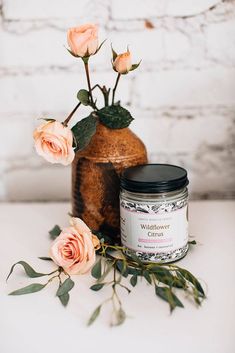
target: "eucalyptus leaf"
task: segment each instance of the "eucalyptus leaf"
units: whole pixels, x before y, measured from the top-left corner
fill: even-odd
[[[160,297],[162,299],[168,302],[170,306],[170,310],[173,311],[177,306],[180,307],[184,307],[182,303],[178,298],[172,291],[170,288],[166,287],[161,287],[156,285],[155,287],[155,291],[156,295]]]
[[[75,284],[72,280],[71,278],[67,278],[60,286],[57,291],[56,296],[58,296],[59,297],[64,295],[64,294],[69,292],[73,288]]]
[[[202,297],[205,297],[205,294],[203,289],[199,281],[188,271],[184,269],[178,268],[177,270],[185,279],[186,280],[190,282],[198,291]]]
[[[102,305],[99,305],[94,311],[91,316],[87,324],[89,326],[95,321],[98,316],[99,316]]]
[[[152,268],[151,269],[151,270],[154,274],[155,278],[160,282],[168,285],[171,287],[181,288],[185,288],[186,284],[184,278],[180,278],[172,275],[172,274],[169,270],[164,268],[161,266],[156,266]]]
[[[92,137],[95,133],[96,132],[97,120],[93,113],[92,112],[89,116],[81,120],[75,125],[73,126],[72,130],[76,144],[75,151],[84,149],[89,143]]]
[[[103,108],[96,113],[99,117],[102,124],[111,129],[120,129],[125,128],[129,126],[133,119],[129,111],[120,106],[112,105]]]
[[[103,286],[106,284],[104,283],[98,283],[93,285],[89,288],[94,291],[98,291],[103,288]]]
[[[131,285],[134,287],[136,286],[138,278],[137,275],[133,275],[130,280]]]
[[[113,320],[111,324],[111,326],[118,326],[122,324],[122,322],[123,324],[126,318],[126,314],[122,308],[120,307],[118,311],[114,312],[114,316]]]
[[[90,99],[89,92],[87,90],[83,89],[82,89],[78,91],[77,96],[78,100],[84,105],[86,106],[90,104]]]
[[[146,270],[144,270],[143,273],[144,278],[146,279],[149,284],[152,284],[152,280],[150,275],[148,271]]]
[[[29,264],[24,261],[20,261],[16,263],[12,266],[10,271],[7,277],[6,282],[10,276],[11,275],[13,271],[15,266],[18,264],[22,265],[27,275],[31,278],[35,278],[45,276],[49,275],[48,274],[40,273],[35,271]]]
[[[67,293],[69,292],[65,293],[62,295],[58,296],[59,299],[62,304],[62,305],[66,307],[69,301],[70,297],[69,293]]]
[[[60,234],[62,230],[61,229],[58,225],[56,225],[49,231],[50,237],[52,240],[53,240],[57,238]]]
[[[124,261],[120,260],[119,260],[116,262],[116,266],[118,270],[122,275],[123,277],[127,277],[128,275],[128,270]]]
[[[36,283],[32,284],[31,284],[27,286],[14,291],[8,294],[11,295],[21,295],[28,294],[32,293],[37,292],[43,289],[47,284],[43,284]]]
[[[101,263],[101,257],[93,267],[91,271],[92,276],[97,279],[99,279],[101,276],[101,270],[102,272]]]

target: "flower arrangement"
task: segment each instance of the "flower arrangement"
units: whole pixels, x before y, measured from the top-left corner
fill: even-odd
[[[96,25],[91,24],[87,24],[76,28],[69,29],[67,35],[67,39],[69,47],[67,50],[73,57],[82,59],[84,66],[87,80],[88,90],[84,89],[79,90],[77,94],[78,103],[66,119],[62,123],[55,120],[46,118],[44,123],[37,128],[34,133],[35,146],[37,153],[51,163],[60,163],[64,165],[70,164],[73,160],[76,151],[84,149],[89,143],[96,130],[98,120],[104,125],[112,129],[118,129],[127,127],[133,119],[130,113],[120,105],[120,102],[115,100],[115,95],[121,75],[125,75],[137,68],[141,64],[132,64],[131,54],[128,48],[126,53],[117,54],[112,47],[112,68],[117,74],[116,80],[113,89],[95,84],[92,88],[89,70],[89,61],[90,57],[98,53],[105,41],[99,45],[98,36],[98,29]],[[73,115],[81,104],[92,107],[92,111],[89,116],[79,121],[70,129],[68,124]],[[93,96],[93,91],[98,88],[103,95],[104,101],[104,107],[98,109],[96,101]],[[110,103],[110,94],[112,91],[112,97]]]
[[[90,290],[97,291],[110,285],[112,294],[96,308],[88,321],[88,325],[92,324],[100,314],[103,304],[112,303],[111,325],[120,325],[125,321],[126,316],[120,296],[120,289],[131,293],[129,286],[135,287],[140,279],[146,280],[148,284],[153,286],[156,296],[168,302],[171,312],[177,307],[184,307],[178,296],[178,291],[182,291],[194,299],[195,304],[199,306],[206,296],[201,284],[189,271],[178,266],[173,263],[169,264],[144,263],[133,253],[129,251],[127,256],[125,248],[115,241],[112,237],[89,228],[82,219],[71,216],[70,226],[61,229],[57,224],[49,233],[52,241],[48,256],[39,257],[42,260],[54,262],[52,272],[46,273],[36,272],[26,261],[19,261],[13,265],[7,278],[11,275],[16,265],[21,265],[29,278],[50,277],[46,283],[34,283],[11,292],[10,295],[22,295],[40,291],[53,281],[58,280],[58,288],[56,294],[62,305],[67,306],[70,298],[70,292],[74,286],[73,275],[82,275],[91,273],[96,282],[90,285]],[[97,84],[92,87],[89,72],[89,59],[99,51],[104,42],[99,45],[97,25],[88,24],[75,28],[69,29],[67,35],[69,53],[74,57],[82,59],[86,74],[88,89],[80,89],[77,95],[78,103],[73,110],[62,123],[53,119],[45,119],[44,123],[35,129],[33,136],[37,153],[51,163],[60,163],[67,166],[74,160],[75,152],[85,148],[89,143],[96,130],[97,121],[111,129],[120,129],[128,126],[133,119],[130,113],[114,98],[121,75],[125,75],[138,67],[140,63],[132,65],[131,54],[128,48],[126,53],[117,54],[112,47],[112,68],[117,74],[113,89]],[[68,123],[75,112],[81,104],[91,107],[92,111],[89,116],[79,121],[70,130]],[[104,97],[104,107],[98,109],[97,102],[93,96],[93,91],[98,88]],[[195,245],[195,240],[189,243]]]

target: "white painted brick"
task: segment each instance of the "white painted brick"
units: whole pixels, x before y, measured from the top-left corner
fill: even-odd
[[[55,114],[59,112],[70,112],[77,102],[76,94],[80,88],[87,88],[87,85],[84,73],[66,73],[66,71],[57,73],[50,72],[42,75],[38,74],[26,76],[17,76],[3,77],[0,82],[1,91],[0,100],[0,113],[4,118],[4,113],[14,112],[31,113],[36,117],[41,116],[43,112],[51,112],[51,114]],[[115,81],[116,73],[111,70],[110,73],[92,73],[91,78],[92,84],[99,83],[113,86]],[[130,96],[130,78],[126,76],[121,80],[116,95],[117,99],[120,97],[124,104],[128,103]],[[95,96],[99,98],[98,103],[103,105],[103,100],[98,90]]]
[[[139,73],[137,78],[135,87],[136,93],[134,104],[139,106],[142,108],[154,108],[164,106],[195,106],[226,105],[234,105],[235,79],[235,70],[216,67],[212,69],[196,71],[190,70],[174,70],[164,71],[157,73]]]
[[[47,66],[52,68],[56,66],[64,67],[68,67],[77,65],[78,68],[81,67],[81,59],[74,59],[68,52],[65,47],[68,47],[67,42],[66,31],[62,31],[51,28],[46,28],[44,29],[27,32],[17,35],[13,33],[5,31],[0,31],[1,54],[0,55],[0,67],[5,68],[20,68],[24,69],[28,67],[32,68],[37,67]],[[94,62],[98,69],[101,68],[107,67],[111,68],[110,62],[111,52],[109,44],[107,42],[95,57],[91,58],[92,67]],[[101,26],[99,33],[100,43],[108,36]]]
[[[21,20],[42,19],[53,18],[76,17],[81,18],[82,16],[87,14],[87,12],[90,7],[90,0],[69,0],[69,2],[65,0],[39,0],[3,0],[3,9],[4,17],[8,20]]]
[[[209,8],[213,7],[218,4],[221,3],[221,0],[196,0],[198,1],[190,0],[165,0],[166,4],[166,9],[165,13],[169,16],[175,16],[175,17],[179,16],[183,17],[184,16],[194,16],[201,13],[206,12]]]
[[[25,156],[29,155],[32,151],[32,119],[25,119],[20,117],[11,118],[9,117],[4,117],[4,119],[1,119],[0,140],[1,142],[0,154],[0,158],[8,159],[9,158],[16,158]]]
[[[122,31],[110,32],[109,37],[116,52],[119,53],[125,52],[128,45],[135,63],[142,59],[142,64],[145,65],[145,63],[154,63],[163,59],[163,29],[152,29],[150,30],[146,29],[141,31],[121,32]]]
[[[235,21],[233,20],[221,23],[211,24],[206,28],[207,49],[207,53],[208,57],[221,62],[235,65]]]
[[[69,167],[66,167],[48,164],[47,166],[36,168],[25,167],[19,168],[14,169],[6,173],[4,183],[5,181],[6,195],[7,199],[11,201],[19,200],[23,201],[40,200],[38,201],[52,200],[52,199],[56,201],[68,199],[70,198],[71,188],[71,172]]]
[[[178,113],[173,110],[169,117],[167,113],[159,116],[149,113],[135,114],[133,111],[133,116],[136,118],[132,124],[133,131],[143,140],[146,145],[147,149],[150,154],[177,153],[181,154],[186,152],[192,154],[196,154],[199,149],[203,146],[222,146],[226,147],[229,143],[228,138],[230,131],[234,131],[235,125],[232,115],[228,117],[207,111],[206,115],[201,115],[195,116],[195,112],[188,113],[188,115],[184,115],[179,112]]]
[[[148,18],[164,16],[189,16],[196,15],[203,12],[208,10],[211,7],[221,2],[222,1],[216,0],[160,0],[156,1],[152,0],[129,0],[128,2],[125,0],[112,0],[112,17],[115,19],[134,19],[139,18],[143,19]]]
[[[190,53],[191,49],[189,38],[188,38],[182,33],[178,31],[171,32],[167,31],[164,35],[164,39],[165,55],[166,59],[169,60],[175,61],[176,60],[183,59],[187,58]]]

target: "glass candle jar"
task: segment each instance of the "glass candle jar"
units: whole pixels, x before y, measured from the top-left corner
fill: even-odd
[[[148,262],[165,263],[174,261],[179,259],[186,255],[188,248],[188,194],[187,185],[189,184],[186,170],[177,166],[165,164],[146,164],[125,169],[121,176],[120,209],[121,243],[127,248],[126,254],[133,252],[144,262]]]

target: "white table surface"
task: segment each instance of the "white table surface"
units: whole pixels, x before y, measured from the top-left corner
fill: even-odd
[[[110,308],[106,308],[94,325],[88,328],[86,322],[94,308],[110,294],[110,288],[93,293],[88,287],[94,282],[90,276],[73,276],[77,286],[72,290],[69,306],[65,309],[55,297],[56,283],[37,293],[21,296],[7,296],[7,293],[35,281],[25,277],[21,268],[17,268],[6,285],[5,279],[11,265],[19,260],[25,260],[40,272],[48,271],[53,267],[52,263],[37,259],[38,256],[46,256],[50,242],[47,232],[54,224],[67,225],[67,212],[71,210],[69,205],[64,203],[34,204],[0,204],[1,245],[0,250],[0,353],[32,353],[67,352],[71,353],[90,352],[126,352],[130,350],[136,353],[140,352],[167,353],[177,352],[184,353],[235,353],[235,282],[234,278],[235,264],[235,202],[229,201],[190,202],[190,233],[195,236],[198,243],[178,264],[188,269],[205,283],[208,297],[199,310],[183,296],[179,296],[185,304],[185,309],[177,308],[170,316],[168,305],[155,296],[153,288],[144,281],[138,284],[129,296],[124,291],[122,295],[124,307],[129,316],[125,324],[119,327],[112,328],[108,327]],[[44,278],[38,278],[37,282],[44,282]]]

